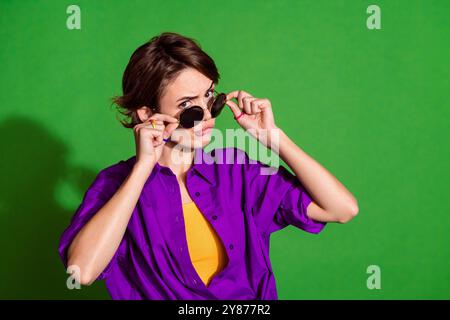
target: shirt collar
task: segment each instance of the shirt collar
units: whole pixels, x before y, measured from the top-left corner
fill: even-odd
[[[215,149],[210,152],[206,152],[203,148],[195,148],[194,151],[194,162],[190,170],[192,170],[200,174],[206,181],[212,185],[215,185],[214,172],[214,168],[213,170],[215,159],[214,154]],[[149,177],[148,182],[152,181],[157,174],[163,171],[170,172],[170,168],[162,165],[157,162],[154,167]],[[131,168],[134,165],[136,160],[136,155],[126,160]]]
[[[214,164],[215,160],[214,155],[215,150],[214,149],[210,152],[206,152],[203,148],[196,148],[194,156],[194,163],[192,169],[196,171],[206,179],[206,181],[212,185],[215,185]]]

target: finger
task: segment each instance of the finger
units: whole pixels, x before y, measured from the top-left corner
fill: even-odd
[[[227,96],[227,100],[229,100],[233,98],[237,98],[239,95],[246,96],[252,96],[251,94],[243,90],[236,90],[231,92],[230,92],[225,96]]]
[[[160,135],[156,136],[156,141],[158,144],[159,146],[163,141],[163,137],[161,133]]]
[[[134,130],[135,135],[138,135],[140,130],[143,128],[145,128],[145,124],[143,123],[139,124],[138,124],[133,127],[133,132]]]
[[[150,120],[151,119],[149,119],[145,120],[145,121],[134,126],[133,129],[134,133],[137,134],[141,129],[149,126],[152,127]]]
[[[163,139],[167,139],[171,136],[173,132],[180,124],[178,123],[169,123],[164,130],[163,135]],[[168,141],[163,141],[166,142]]]
[[[243,91],[239,91],[237,99],[238,100],[238,104],[240,108],[243,111],[241,112],[245,112],[243,101],[243,97],[244,99],[242,92]]]
[[[259,106],[262,110],[263,109],[267,107],[271,107],[271,103],[269,99],[265,98],[261,98],[263,99],[257,99],[263,103],[260,103]]]
[[[239,90],[235,90],[237,91],[233,91],[227,94],[226,97],[227,95],[227,100],[229,100],[233,98],[237,98],[239,94]]]
[[[162,145],[163,142],[162,135],[160,134],[158,135],[154,137],[153,136],[152,143],[154,148],[159,147],[161,145]]]
[[[148,118],[144,123],[145,124],[151,124],[153,122],[155,124],[164,124],[164,121],[160,120],[158,120],[154,118],[150,117],[152,118]]]
[[[153,115],[153,116],[147,119],[144,123],[149,123],[153,122],[158,123],[163,123],[164,121],[160,119],[159,119]]]
[[[152,124],[149,123],[149,124],[144,125],[148,128],[152,128],[157,130],[162,131],[164,130],[165,126],[163,123],[157,124],[156,123],[153,127]]]
[[[171,116],[164,114],[157,113],[150,117],[151,120],[152,118],[156,120],[164,121],[172,123],[177,123],[178,121],[178,119],[172,116]]]
[[[251,101],[250,104],[250,106],[252,114],[256,114],[255,115],[259,113],[260,113],[260,111],[257,105],[254,102],[256,101]]]
[[[163,132],[163,129],[155,129],[150,126],[144,127],[146,126],[144,126],[139,129],[139,133],[138,135],[142,138],[147,138],[149,137],[153,139],[157,137],[157,136],[161,136]]]
[[[165,126],[162,121],[156,122],[156,120],[154,126],[150,123],[152,122],[147,122],[142,125],[145,127],[151,128],[163,131]]]
[[[238,95],[237,99],[239,103],[239,105],[245,112],[250,114],[250,110],[249,112],[248,107],[246,108],[244,108],[244,101],[243,103],[244,98],[253,98],[253,96],[249,94],[249,93],[242,90],[240,90]]]
[[[137,124],[133,127],[133,131],[136,132],[142,127],[142,123],[138,124]]]
[[[171,136],[171,135],[175,129],[179,126],[179,123],[170,123],[165,127],[163,135],[166,139]]]
[[[230,100],[234,98],[238,100],[238,101],[242,100],[243,97],[248,96],[252,96],[252,95],[245,91],[241,90],[236,90],[231,92],[226,95],[227,96],[227,100]]]
[[[163,143],[168,143],[166,142],[170,141],[170,138],[173,132],[179,125],[179,123],[170,123],[170,124],[166,126],[164,132],[163,130],[162,137]]]
[[[231,101],[227,101],[226,103],[230,108],[232,112],[235,117],[239,116],[241,114],[241,110],[236,103],[230,100]]]
[[[256,99],[251,102],[251,108],[253,113],[256,114],[262,112],[261,106],[265,103],[264,102],[262,99]]]
[[[243,108],[245,112],[245,113],[250,114],[254,114],[252,110],[251,103],[252,101],[256,99],[256,98],[249,97],[245,97],[242,99],[243,103]]]

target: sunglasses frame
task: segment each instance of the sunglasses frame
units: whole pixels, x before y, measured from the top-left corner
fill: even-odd
[[[195,126],[195,121],[199,121],[203,120],[204,114],[204,109],[198,105],[194,105],[184,109],[182,111],[179,115],[178,118],[181,128],[189,129]],[[212,118],[217,118],[220,114],[226,104],[226,93],[220,93],[215,90],[213,91],[217,94],[214,98],[211,104],[208,108],[210,110]],[[196,119],[192,120],[185,117],[190,116],[190,113],[198,111],[199,117],[198,115],[199,120]],[[151,108],[156,110],[156,107]]]

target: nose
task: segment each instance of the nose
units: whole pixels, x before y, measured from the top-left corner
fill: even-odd
[[[204,113],[203,121],[206,121],[212,118],[212,116],[209,107],[210,102],[209,101],[205,101],[201,106],[204,112]]]

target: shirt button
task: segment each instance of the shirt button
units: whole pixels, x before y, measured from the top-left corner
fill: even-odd
[[[217,220],[218,216],[217,218],[217,215],[213,215],[212,218],[213,220]]]
[[[182,246],[181,248],[180,246],[179,251],[182,252],[183,250]]]
[[[195,192],[195,194],[198,198],[200,196],[200,192]]]
[[[197,283],[196,279],[192,279],[194,280],[192,281],[194,285],[197,285]]]
[[[175,222],[178,223],[179,221],[179,219],[177,215],[175,218]]]
[[[233,244],[230,244],[229,246],[230,250],[233,250],[234,248]]]

